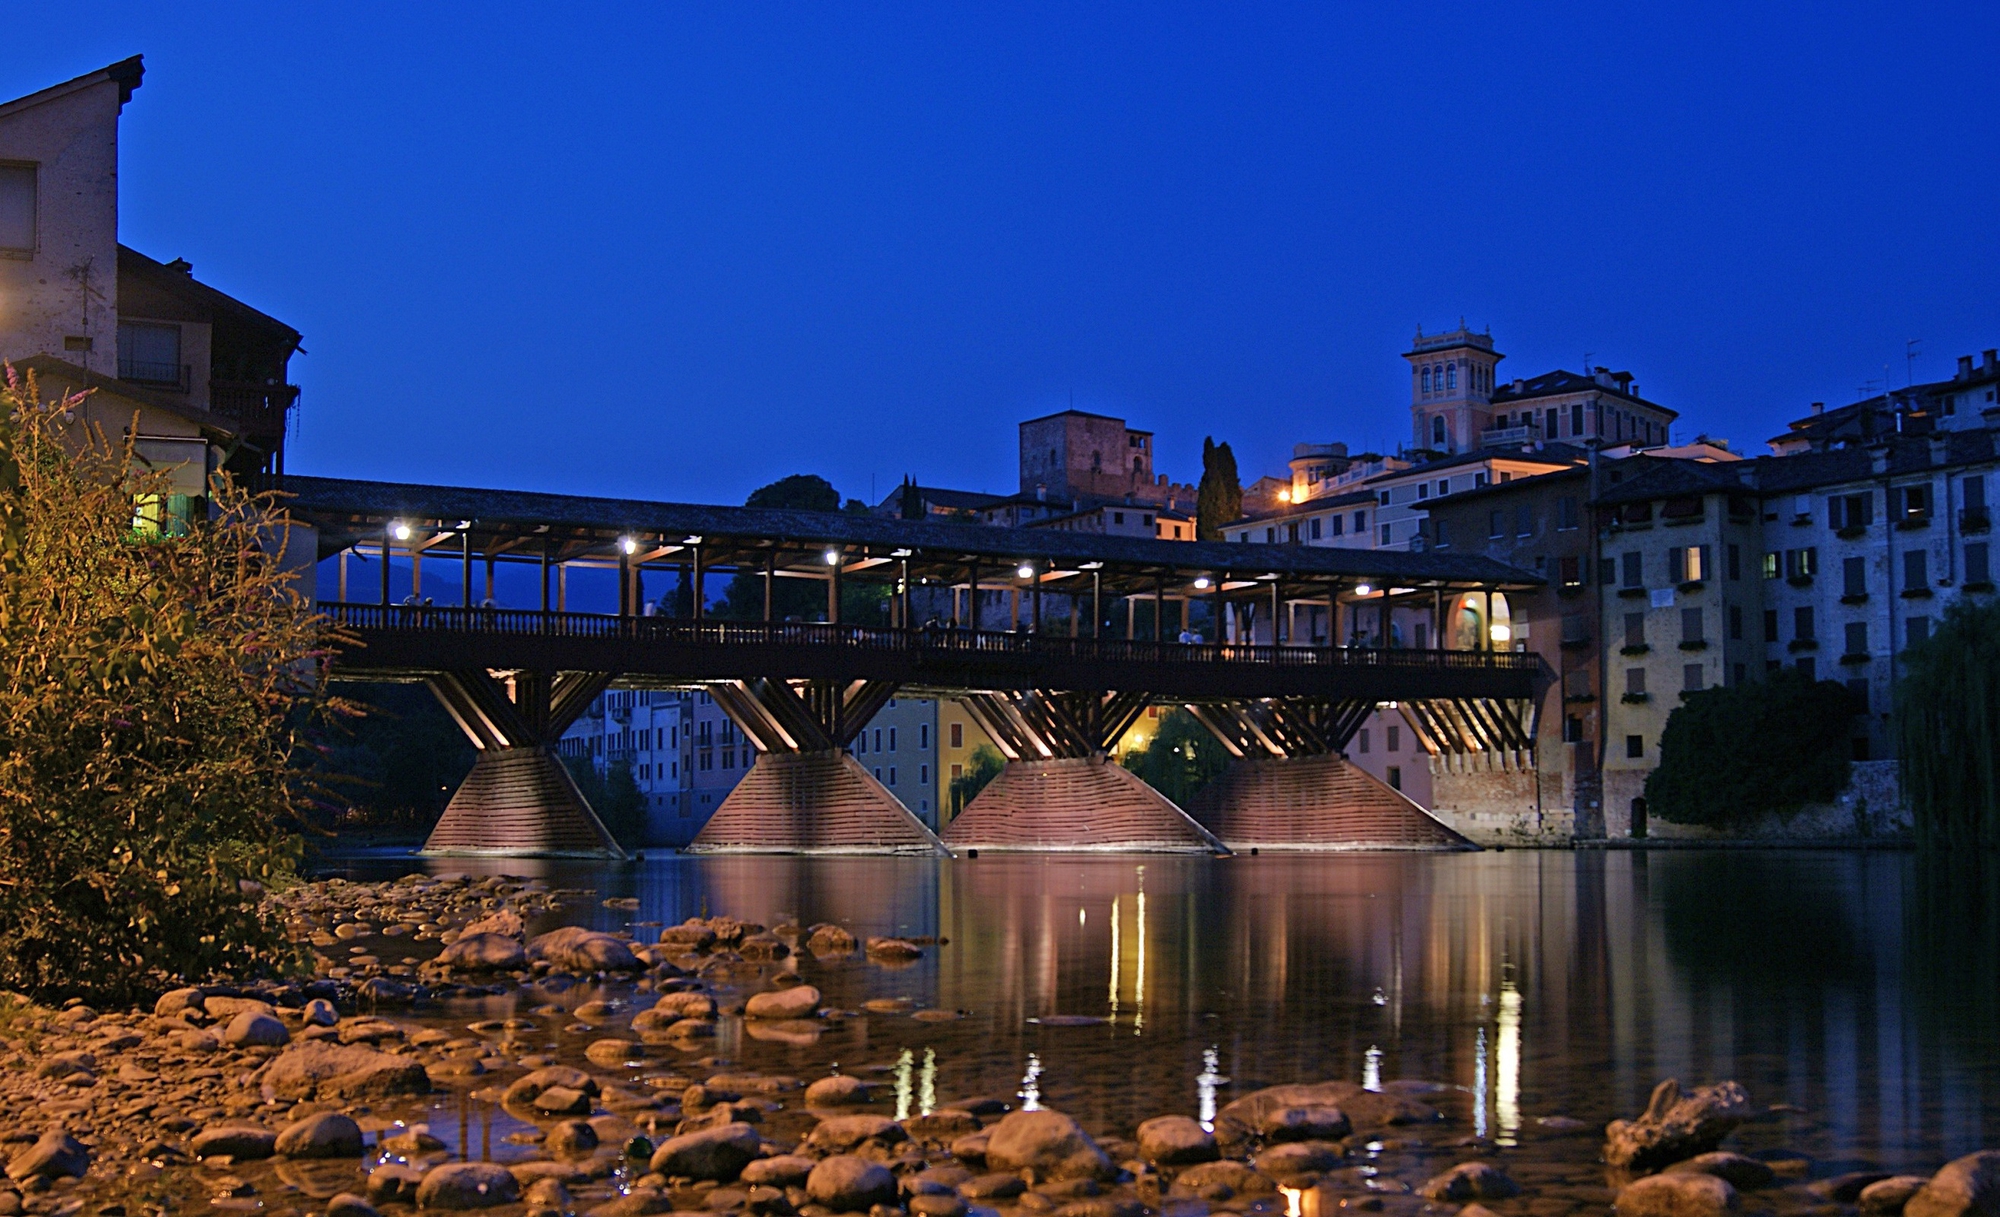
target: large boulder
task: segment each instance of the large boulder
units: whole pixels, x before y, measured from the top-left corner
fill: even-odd
[[[812,1200],[837,1212],[865,1212],[875,1205],[890,1205],[896,1201],[898,1190],[896,1179],[885,1167],[865,1159],[849,1155],[833,1155],[819,1162],[811,1171],[806,1182],[806,1191]]]
[[[363,1151],[363,1132],[352,1118],[337,1112],[321,1112],[292,1123],[278,1133],[274,1147],[276,1152],[291,1158],[359,1158]]]
[[[806,943],[807,949],[816,956],[822,957],[851,955],[858,947],[858,940],[851,932],[837,925],[821,924],[813,928]]]
[[[504,1167],[491,1162],[458,1162],[437,1166],[425,1173],[416,1191],[417,1204],[423,1208],[452,1209],[477,1209],[512,1204],[520,1199],[519,1185],[514,1175]]]
[[[716,1004],[711,996],[690,990],[663,994],[653,1006],[636,1014],[631,1021],[631,1030],[642,1033],[663,1030],[684,1019],[712,1019],[716,1012]]]
[[[1478,1200],[1508,1199],[1519,1194],[1520,1188],[1504,1173],[1492,1165],[1482,1162],[1467,1162],[1456,1165],[1425,1182],[1419,1189],[1421,1196],[1434,1201],[1461,1203]]]
[[[1770,1187],[1777,1181],[1776,1172],[1766,1163],[1745,1155],[1720,1151],[1712,1151],[1678,1162],[1667,1169],[1671,1172],[1692,1172],[1709,1174],[1723,1179],[1739,1190],[1753,1190]]]
[[[544,961],[557,968],[574,973],[638,970],[645,966],[633,952],[629,944],[609,934],[577,927],[565,927],[531,939],[525,952],[529,959]]]
[[[1612,1167],[1633,1171],[1655,1170],[1715,1149],[1723,1139],[1754,1114],[1747,1092],[1739,1083],[1728,1081],[1685,1092],[1676,1080],[1670,1078],[1656,1086],[1645,1112],[1635,1120],[1615,1120],[1607,1126],[1604,1159]]]
[[[869,1088],[863,1080],[849,1075],[835,1075],[817,1080],[806,1087],[803,1098],[807,1108],[831,1108],[864,1104],[869,1101]]]
[[[737,1122],[669,1138],[658,1146],[650,1160],[649,1170],[664,1176],[723,1181],[733,1180],[760,1152],[761,1140],[753,1125]]]
[[[1436,1122],[1442,1115],[1435,1108],[1402,1094],[1367,1090],[1358,1084],[1342,1080],[1286,1084],[1257,1090],[1226,1105],[1216,1116],[1215,1131],[1218,1141],[1232,1147],[1257,1138],[1302,1140],[1345,1135],[1316,1132],[1316,1128],[1337,1127],[1343,1118],[1352,1130]]]
[[[1614,1207],[1619,1217],[1721,1217],[1738,1207],[1738,1194],[1728,1182],[1716,1176],[1698,1172],[1673,1172],[1642,1178],[1624,1187],[1616,1198]]]
[[[1891,1217],[1903,1213],[1908,1203],[1930,1180],[1922,1176],[1900,1175],[1879,1180],[1862,1189],[1857,1198],[1860,1211],[1868,1217]]]
[[[514,938],[500,933],[480,932],[463,934],[443,950],[438,957],[439,962],[455,970],[472,971],[511,970],[524,967],[528,959],[521,943]]]
[[[601,1089],[597,1081],[584,1071],[567,1066],[551,1065],[533,1071],[511,1083],[501,1097],[503,1105],[514,1107],[533,1105],[544,1092],[558,1088],[592,1097],[598,1095]]]
[[[1220,1155],[1214,1137],[1196,1121],[1184,1116],[1164,1116],[1145,1121],[1138,1126],[1136,1137],[1140,1157],[1157,1166],[1182,1165],[1214,1160]]]
[[[995,1171],[1034,1169],[1038,1179],[1111,1178],[1117,1171],[1111,1161],[1074,1120],[1058,1111],[1012,1111],[989,1130],[985,1156],[986,1166]]]
[[[810,1017],[819,1007],[822,995],[818,989],[810,985],[801,984],[785,988],[755,994],[746,1002],[745,1017],[755,1019],[798,1019]]]
[[[244,1010],[233,1017],[223,1032],[223,1042],[233,1047],[270,1046],[282,1046],[290,1041],[289,1031],[280,1020],[270,1014],[252,1010]]]
[[[1905,1217],[1993,1217],[2000,1212],[2000,1151],[1989,1150],[1974,1153],[1952,1161],[1942,1168],[1906,1202],[1902,1210]]]
[[[297,1099],[372,1099],[429,1092],[430,1081],[420,1060],[396,1056],[359,1044],[337,1044],[322,1040],[310,1040],[294,1045],[265,1065],[258,1078],[278,1096]]]
[[[90,1159],[88,1150],[62,1127],[50,1127],[31,1145],[12,1157],[6,1167],[7,1177],[18,1182],[37,1177],[52,1178],[62,1176],[81,1178],[87,1171]]]
[[[907,1140],[906,1130],[894,1120],[874,1115],[844,1115],[824,1119],[813,1129],[805,1144],[827,1153],[848,1153],[871,1141],[884,1146]]]
[[[194,1136],[189,1143],[189,1151],[195,1158],[226,1157],[240,1161],[265,1159],[275,1152],[276,1134],[271,1130],[257,1126],[241,1124],[225,1124],[205,1128]]]

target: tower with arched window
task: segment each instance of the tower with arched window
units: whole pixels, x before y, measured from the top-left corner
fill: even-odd
[[[1413,447],[1448,453],[1471,451],[1480,447],[1482,433],[1492,426],[1491,399],[1496,381],[1496,366],[1504,356],[1495,350],[1490,333],[1473,333],[1462,321],[1456,331],[1426,336],[1420,327],[1410,350],[1403,355],[1411,365]]]

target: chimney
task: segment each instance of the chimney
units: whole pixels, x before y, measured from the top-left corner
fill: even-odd
[[[1958,356],[1956,378],[1961,380],[1970,379],[1973,373],[1973,357],[1969,355]]]
[[[1987,349],[1982,352],[1982,371],[1989,376],[2000,372],[2000,350],[1992,349]]]
[[[1811,403],[1810,411],[1814,416],[1823,415],[1825,408],[1825,403],[1816,401]]]
[[[1046,502],[1047,498],[1047,488],[1046,484],[1037,484],[1036,491],[1036,497],[1038,501]]]

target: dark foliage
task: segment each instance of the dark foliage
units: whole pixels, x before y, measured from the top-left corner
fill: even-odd
[[[421,684],[374,684],[358,687],[351,696],[367,713],[343,730],[326,761],[328,770],[346,777],[340,788],[351,806],[342,819],[343,825],[399,830],[415,836],[428,831],[471,768],[477,753],[458,726]]]
[[[981,744],[969,757],[963,774],[950,782],[951,803],[954,816],[962,811],[1004,768],[1004,758],[993,746]]]
[[[1146,749],[1126,753],[1123,764],[1170,800],[1182,806],[1198,791],[1221,774],[1229,765],[1231,758],[1212,734],[1184,710],[1174,709],[1162,716],[1156,733]]]
[[[1222,540],[1222,527],[1242,515],[1242,491],[1237,463],[1228,442],[1217,444],[1210,436],[1203,441],[1203,470],[1197,489],[1197,535],[1201,540]]]
[[[816,475],[797,474],[757,489],[746,499],[746,507],[833,513],[868,513],[866,505],[852,498],[844,506],[838,493],[827,480]],[[819,579],[780,578],[771,581],[771,619],[777,621],[826,621],[828,585]],[[732,575],[711,615],[727,620],[762,621],[765,613],[765,581],[762,573],[745,571]],[[840,615],[843,622],[871,625],[887,623],[888,592],[884,584],[847,579],[841,587]]]
[[[1852,695],[1843,685],[1810,679],[1787,668],[1758,681],[1713,688],[1688,695],[1669,718],[1660,742],[1661,762],[1645,783],[1649,814],[1677,823],[1721,826],[1771,812],[1790,814],[1807,804],[1832,800],[1846,785],[1852,763],[1851,726],[1855,711]]]
[[[1926,845],[1945,848],[2000,848],[2000,604],[1973,605],[1962,601],[1948,611],[1930,638],[1905,652],[1903,674],[1896,691],[1896,716],[1905,796],[1914,812],[1919,841]]]
[[[615,839],[628,850],[636,849],[646,844],[647,828],[644,797],[627,761],[611,766],[607,773],[600,774],[590,758],[564,757],[565,764],[588,804]]]

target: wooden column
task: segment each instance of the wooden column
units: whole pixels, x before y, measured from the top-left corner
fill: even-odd
[[[471,558],[470,529],[461,532],[462,607],[470,609],[473,603],[471,585],[472,563]]]
[[[774,589],[776,550],[767,551],[763,576],[763,606],[762,618],[765,624],[772,623],[774,607]]]
[[[1092,571],[1092,625],[1091,638],[1097,639],[1102,637],[1103,617],[1101,568]]]
[[[1038,635],[1042,632],[1042,598],[1041,567],[1040,563],[1030,563],[1033,578],[1031,613],[1031,630]]]
[[[381,603],[386,606],[390,603],[391,593],[391,536],[385,524],[381,553],[382,565],[380,581]]]
[[[705,566],[702,545],[692,545],[692,568],[691,589],[692,595],[691,618],[697,622],[705,617]]]

